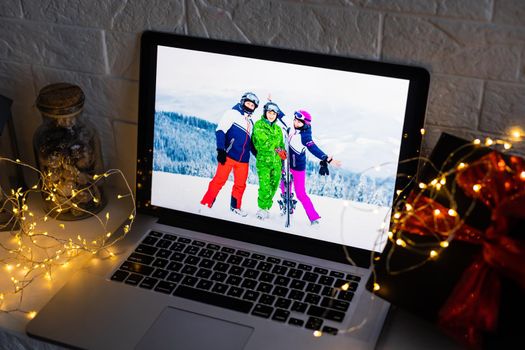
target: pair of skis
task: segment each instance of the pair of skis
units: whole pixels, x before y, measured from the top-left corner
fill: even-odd
[[[285,141],[285,149],[287,153],[287,157],[283,162],[283,169],[281,177],[281,180],[284,186],[284,190],[281,194],[281,200],[277,200],[281,211],[281,215],[285,216],[285,227],[289,227],[291,222],[291,216],[293,213],[297,202],[294,198],[294,193],[293,195],[292,188],[293,176],[290,171],[289,136],[289,129],[281,119],[281,122],[284,126],[283,130],[285,131],[284,139]]]

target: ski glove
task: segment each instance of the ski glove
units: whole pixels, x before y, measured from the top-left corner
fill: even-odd
[[[217,155],[217,160],[220,164],[224,165],[226,161],[226,157],[227,153],[225,150],[221,149],[217,149],[218,154]]]
[[[321,176],[325,176],[329,175],[328,163],[327,158],[324,159],[320,161],[320,166],[319,173]]]
[[[287,153],[284,149],[278,148],[275,149],[275,150],[277,154],[278,154],[281,159],[281,160],[285,160],[287,157]]]

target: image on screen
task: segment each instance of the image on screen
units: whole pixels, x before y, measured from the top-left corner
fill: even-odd
[[[157,53],[153,161],[151,203],[157,206],[335,243],[380,252],[385,244],[377,239],[386,229],[393,197],[409,84],[408,80],[388,77],[169,47],[160,46]]]

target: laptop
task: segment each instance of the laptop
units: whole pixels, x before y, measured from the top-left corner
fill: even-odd
[[[27,325],[27,333],[33,336],[69,346],[93,349],[111,348],[160,349],[372,349],[377,340],[390,304],[365,290],[372,252],[381,252],[386,242],[377,241],[389,227],[391,205],[395,195],[416,173],[416,162],[405,161],[418,157],[430,77],[424,68],[148,31],[141,36],[140,86],[136,190],[138,215],[132,229],[122,244],[123,253],[109,266],[76,274]],[[272,141],[264,141],[263,132],[271,133]],[[266,216],[257,215],[264,208]]]

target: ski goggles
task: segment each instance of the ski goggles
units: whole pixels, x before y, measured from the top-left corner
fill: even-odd
[[[272,103],[270,103],[266,105],[265,108],[266,111],[272,111],[278,114],[280,113],[280,109],[279,108],[276,104]]]
[[[247,93],[242,96],[242,98],[243,102],[247,100],[248,100],[252,102],[257,106],[259,105],[259,100],[257,96],[253,93]]]
[[[306,123],[310,123],[311,121],[310,117],[305,116],[305,115],[298,111],[295,111],[294,114],[294,118],[302,121]]]

